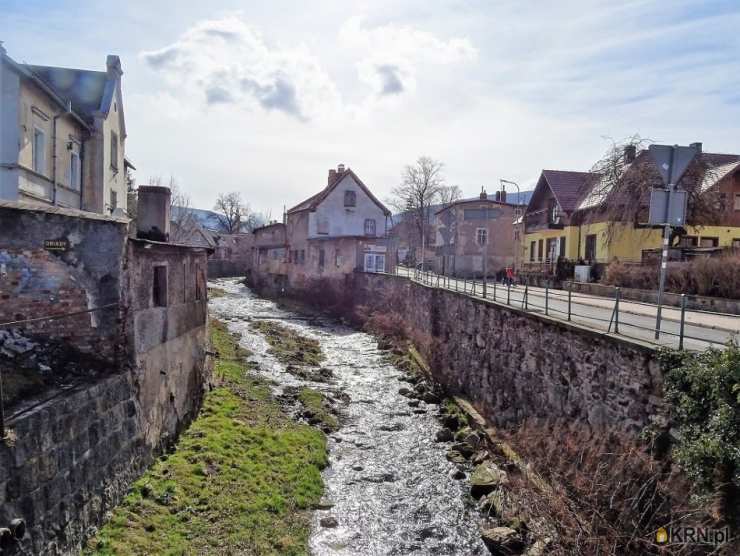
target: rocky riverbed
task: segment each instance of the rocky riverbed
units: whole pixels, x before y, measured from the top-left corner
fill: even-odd
[[[329,435],[329,465],[324,472],[325,497],[315,514],[310,546],[313,555],[395,554],[488,554],[482,536],[480,511],[470,491],[478,438],[472,431],[463,429],[440,403],[439,393],[395,365],[387,350],[379,349],[377,339],[322,316],[299,314],[279,308],[274,302],[259,298],[235,280],[221,280],[213,284],[227,293],[210,301],[212,313],[227,324],[231,331],[240,333],[243,345],[252,352],[261,372],[272,381],[276,392],[300,419],[313,420]],[[323,358],[307,372],[299,370],[276,348],[281,342],[264,334],[276,328],[255,323],[272,322],[318,343]],[[337,427],[315,419],[320,412],[336,417]],[[322,393],[320,400],[305,391]]]

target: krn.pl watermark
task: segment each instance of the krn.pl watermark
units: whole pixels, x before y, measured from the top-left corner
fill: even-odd
[[[655,534],[655,542],[660,545],[687,544],[701,544],[717,546],[730,542],[731,540],[729,527],[722,528],[681,526],[679,527],[662,527],[657,530]]]

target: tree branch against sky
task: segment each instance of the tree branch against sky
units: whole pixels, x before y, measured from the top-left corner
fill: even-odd
[[[239,233],[242,229],[242,224],[247,222],[250,211],[248,206],[242,199],[240,193],[236,192],[229,193],[221,193],[218,197],[213,209],[218,215],[219,222],[225,233]]]
[[[429,223],[429,210],[432,205],[439,201],[444,191],[445,199],[457,193],[453,190],[446,189],[445,180],[442,172],[444,164],[427,156],[423,156],[418,158],[415,164],[406,166],[402,173],[400,184],[393,189],[390,204],[395,208],[410,218],[421,239],[421,251],[423,260],[426,244],[427,227]]]

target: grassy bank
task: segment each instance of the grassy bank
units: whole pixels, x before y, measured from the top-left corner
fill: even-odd
[[[200,415],[180,438],[175,451],[159,460],[133,485],[130,493],[114,512],[112,518],[88,544],[87,554],[306,554],[309,531],[309,509],[318,502],[324,490],[320,471],[327,463],[325,436],[315,428],[292,421],[272,396],[264,380],[250,373],[244,361],[245,354],[222,324],[212,321],[211,340],[217,354],[215,373],[222,383],[207,395]]]
[[[252,328],[262,334],[270,345],[270,352],[281,362],[287,364],[318,366],[324,358],[318,341],[302,336],[289,328],[272,321],[262,320],[252,323]]]

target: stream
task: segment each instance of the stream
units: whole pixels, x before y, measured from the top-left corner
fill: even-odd
[[[328,436],[330,465],[323,472],[329,509],[314,511],[310,544],[311,553],[317,555],[392,555],[423,554],[466,555],[489,554],[480,537],[478,513],[470,496],[468,480],[453,478],[459,467],[446,459],[447,444],[435,442],[435,435],[442,428],[435,416],[439,406],[422,402],[410,408],[409,399],[399,394],[399,388],[409,385],[399,380],[403,373],[389,363],[372,336],[340,324],[327,317],[304,316],[281,309],[274,302],[258,297],[235,279],[219,279],[208,284],[226,291],[227,295],[209,300],[210,313],[226,323],[230,331],[241,333],[241,344],[253,352],[252,360],[259,364],[259,373],[273,381],[276,396],[287,386],[309,386],[336,398],[339,389],[350,398],[338,403],[341,428]],[[261,335],[250,328],[250,322],[257,319],[274,319],[305,336],[318,340],[326,357],[323,365],[333,371],[334,379],[329,383],[304,381],[286,372],[285,366],[268,353],[269,346]],[[328,516],[336,519],[337,527],[321,526]]]

